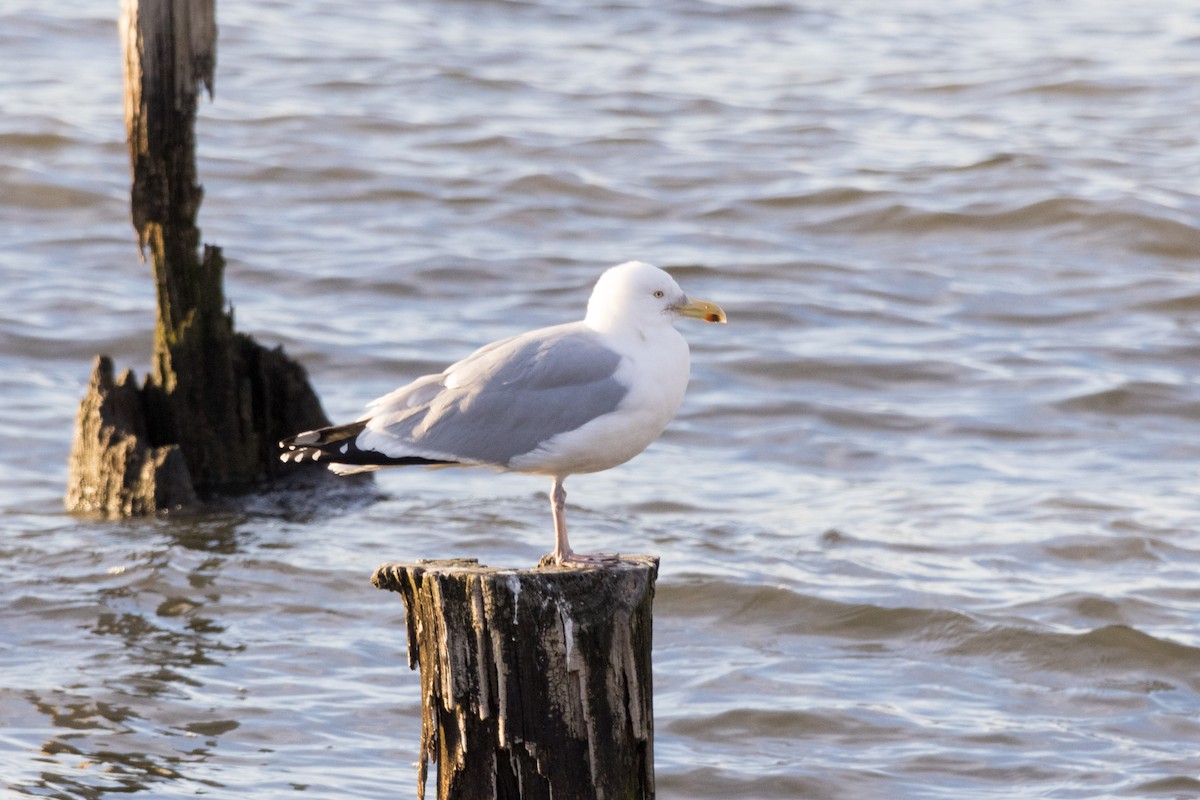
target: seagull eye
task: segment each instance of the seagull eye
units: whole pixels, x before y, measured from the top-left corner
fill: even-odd
[[[662,298],[665,296],[665,292],[662,290],[657,290],[652,293],[655,298]]]

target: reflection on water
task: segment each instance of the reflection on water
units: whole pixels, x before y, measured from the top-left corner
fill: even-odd
[[[679,418],[651,450],[616,471],[572,478],[572,537],[580,548],[661,554],[655,642],[658,789],[663,798],[1196,796],[1200,600],[1200,386],[1194,377],[1200,322],[1196,55],[1200,18],[1183,0],[1136,7],[1070,2],[1040,6],[684,3],[567,8],[536,2],[222,5],[216,100],[203,103],[198,135],[204,238],[225,248],[239,327],[302,360],[332,417],[352,418],[367,400],[506,334],[580,317],[592,281],[604,266],[635,257],[669,267],[692,292],[722,302],[732,324],[690,329],[694,378]],[[337,495],[285,490],[205,514],[120,523],[67,518],[60,509],[73,414],[97,351],[144,374],[153,341],[153,287],[130,230],[116,9],[0,3],[0,194],[5,280],[0,282],[1,512],[0,785],[16,796],[91,798],[109,795],[382,797],[412,792],[421,698],[405,663],[402,607],[367,583],[378,562],[469,555],[497,565],[532,565],[550,542],[544,480],[474,471],[397,472]]]
[[[206,604],[214,600],[213,583],[223,557],[236,551],[234,526],[224,525],[221,530],[186,530],[166,541],[139,541],[155,549],[138,551],[130,562],[108,568],[102,575],[79,575],[30,588],[19,604],[25,607],[43,605],[53,619],[53,597],[66,594],[75,607],[71,616],[81,623],[52,635],[53,625],[43,634],[49,642],[61,638],[63,643],[47,648],[52,652],[66,648],[84,653],[76,663],[54,665],[77,670],[76,680],[66,685],[19,692],[21,698],[48,722],[55,734],[41,745],[38,760],[43,766],[40,779],[17,787],[36,795],[51,790],[73,797],[99,797],[112,792],[129,793],[151,790],[159,782],[191,782],[189,766],[206,760],[220,735],[238,728],[238,721],[212,718],[214,709],[194,708],[188,701],[192,690],[203,685],[193,674],[198,670],[223,667],[225,655],[245,648],[221,641],[226,628],[205,613]],[[175,570],[167,558],[173,548],[186,548],[204,555],[177,583],[167,575]],[[3,706],[16,705],[16,699],[5,691]],[[187,596],[174,594],[184,586],[192,588]],[[95,580],[103,584],[98,588],[84,587]],[[219,786],[211,781],[198,781],[202,785]],[[105,532],[120,538],[120,530]]]

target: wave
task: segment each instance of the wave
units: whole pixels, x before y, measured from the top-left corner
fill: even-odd
[[[1096,687],[1149,692],[1170,690],[1180,683],[1193,691],[1200,690],[1200,649],[1150,635],[1128,625],[1112,624],[1082,633],[1059,633],[1012,626],[998,626],[973,633],[945,651],[947,655],[1018,661],[1030,668],[1083,676]]]
[[[782,213],[801,215],[796,222],[803,229],[828,233],[861,234],[873,232],[895,232],[910,235],[949,233],[997,233],[1007,231],[1044,231],[1085,238],[1119,239],[1123,248],[1159,257],[1194,258],[1200,255],[1200,228],[1177,217],[1173,210],[1147,202],[1125,200],[1110,202],[1075,196],[1048,197],[1012,202],[978,202],[977,196],[968,192],[958,207],[943,207],[948,195],[932,197],[883,189],[866,190],[848,185],[805,192],[774,194],[747,198],[713,213],[718,220],[750,222],[763,216]],[[1009,159],[998,156],[977,161],[956,171],[1004,167]]]
[[[49,211],[73,209],[83,209],[106,206],[112,202],[112,198],[105,193],[86,189],[41,182],[33,183],[25,183],[10,181],[0,195],[0,205],[14,208],[41,211]]]
[[[1200,399],[1189,387],[1148,381],[1129,381],[1115,387],[1099,391],[1090,392],[1056,402],[1053,407],[1063,411],[1101,414],[1117,416],[1162,416],[1189,419],[1200,419]]]
[[[737,628],[766,626],[782,635],[831,635],[846,638],[945,638],[949,631],[969,631],[977,624],[964,613],[937,609],[895,608],[859,603],[847,603],[799,593],[782,586],[749,585],[724,581],[707,581],[680,585],[669,583],[660,584],[656,597],[660,610],[685,616],[716,616],[715,623]]]
[[[1026,624],[998,623],[960,611],[935,608],[890,607],[867,603],[846,603],[801,593],[785,586],[746,585],[728,581],[694,580],[684,583],[663,581],[655,598],[660,613],[687,618],[709,617],[714,630],[767,633],[772,637],[829,637],[845,641],[887,643],[894,648],[910,648],[960,659],[1018,663],[1029,669],[1075,674],[1096,686],[1148,692],[1166,690],[1182,685],[1200,691],[1200,648],[1155,636],[1127,624],[1111,623],[1083,632],[1052,631],[1031,620]],[[1076,597],[1058,597],[1049,602],[1079,604]],[[1118,613],[1108,607],[1105,614]]]

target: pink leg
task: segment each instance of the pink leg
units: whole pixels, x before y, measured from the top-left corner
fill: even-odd
[[[565,500],[566,494],[563,485],[563,479],[555,477],[550,497],[555,528],[555,548],[552,554],[552,558],[555,563],[560,565],[572,558],[574,554],[569,544],[565,518]]]
[[[619,556],[607,554],[575,554],[569,545],[565,517],[565,502],[566,494],[563,484],[565,478],[555,477],[550,497],[555,528],[555,549],[549,558],[555,564],[561,566],[588,566],[611,565],[619,562]]]

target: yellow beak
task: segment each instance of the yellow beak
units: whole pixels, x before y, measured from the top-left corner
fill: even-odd
[[[726,323],[727,319],[725,313],[721,307],[714,303],[702,300],[690,298],[686,304],[679,306],[675,309],[681,316],[699,319],[710,322]]]

